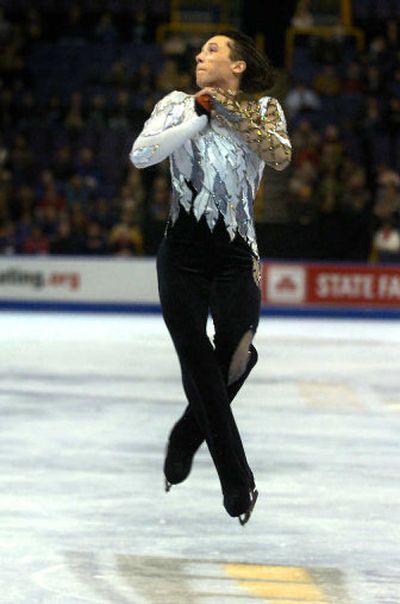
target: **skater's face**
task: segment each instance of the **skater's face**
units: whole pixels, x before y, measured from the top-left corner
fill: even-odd
[[[199,88],[210,87],[234,90],[236,91],[239,87],[241,75],[246,68],[246,63],[242,60],[231,60],[231,49],[233,45],[233,41],[226,36],[218,35],[209,39],[204,45],[199,53],[196,57],[196,82]]]

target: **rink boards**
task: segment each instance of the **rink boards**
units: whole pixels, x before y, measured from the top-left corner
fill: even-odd
[[[0,258],[0,307],[7,308],[106,311],[132,311],[159,312],[156,272],[156,262],[154,258],[127,258],[33,257],[16,256]],[[324,316],[347,316],[400,318],[400,266],[336,264],[297,263],[261,260],[261,283],[263,314]]]

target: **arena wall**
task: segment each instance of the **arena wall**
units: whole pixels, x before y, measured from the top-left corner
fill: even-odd
[[[64,310],[112,312],[159,312],[155,258],[89,258],[9,256],[0,258],[0,309],[41,310]],[[261,274],[262,314],[282,315],[337,316],[400,318],[400,267],[345,264],[324,264],[281,262],[263,260]]]

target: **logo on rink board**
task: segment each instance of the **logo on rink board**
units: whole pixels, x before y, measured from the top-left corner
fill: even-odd
[[[264,293],[266,298],[266,302],[274,304],[301,304],[305,302],[306,286],[306,272],[304,267],[296,265],[274,265],[264,265],[264,277]]]
[[[400,268],[369,266],[349,266],[337,264],[310,264],[298,265],[270,263],[266,260],[263,264],[262,281],[263,303],[270,304],[298,305],[363,306],[369,307],[400,306]]]

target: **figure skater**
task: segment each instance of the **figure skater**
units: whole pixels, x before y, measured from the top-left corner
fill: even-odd
[[[178,354],[188,406],[169,434],[164,467],[166,489],[184,481],[190,473],[193,457],[205,439],[221,483],[224,507],[230,516],[237,517],[243,526],[249,519],[258,495],[254,479],[230,405],[257,361],[257,352],[252,342],[258,325],[260,309],[260,269],[254,224],[253,205],[265,164],[282,171],[291,161],[291,149],[284,114],[278,101],[270,96],[255,97],[272,86],[274,72],[268,59],[255,45],[251,38],[239,32],[227,31],[209,38],[196,57],[196,82],[200,90],[194,95],[175,90],[158,102],[131,150],[130,159],[137,168],[145,168],[169,157],[173,192],[173,199],[165,233],[158,252],[157,267],[160,300],[164,319]],[[207,336],[206,327],[209,312],[212,316],[215,332],[213,344]]]

